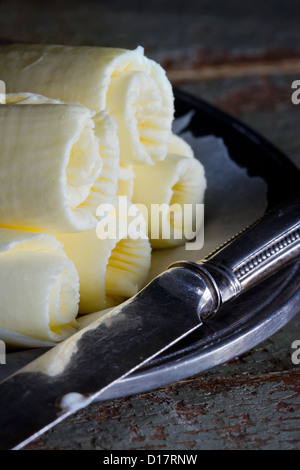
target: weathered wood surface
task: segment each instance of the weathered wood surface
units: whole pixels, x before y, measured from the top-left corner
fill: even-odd
[[[291,99],[293,81],[300,78],[300,31],[299,4],[298,0],[272,1],[255,0],[251,2],[211,0],[200,1],[158,0],[146,2],[114,0],[59,1],[49,3],[30,0],[3,0],[0,4],[0,37],[16,41],[73,44],[105,45],[132,48],[140,44],[144,46],[147,55],[159,61],[166,69],[173,85],[211,102],[248,123],[280,148],[300,167],[300,106],[293,105]],[[292,364],[292,341],[300,339],[300,318],[296,317],[275,335],[240,358],[199,375],[152,392],[92,405],[69,418],[26,447],[26,449],[160,449],[164,450],[183,449],[300,449],[300,366]]]

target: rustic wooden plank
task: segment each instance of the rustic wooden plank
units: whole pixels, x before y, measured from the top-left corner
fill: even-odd
[[[210,0],[195,1],[191,0],[154,0],[142,3],[137,0],[104,0],[100,2],[89,0],[84,2],[65,0],[55,0],[49,3],[32,0],[2,0],[0,7],[0,26],[1,36],[18,41],[51,42],[66,44],[86,44],[134,47],[138,44],[142,44],[150,55],[161,61],[170,60],[179,68],[190,63],[215,63],[225,57],[261,57],[273,53],[286,55],[300,54],[299,6],[296,0],[287,0],[283,3],[277,0],[263,2],[256,0],[249,2]]]
[[[243,60],[211,65],[206,64],[183,68],[170,67],[166,61],[166,64],[162,63],[167,72],[169,78],[174,85],[187,82],[194,82],[218,79],[231,78],[237,78],[247,76],[261,77],[270,76],[280,73],[281,74],[291,75],[300,71],[300,59],[298,58],[282,58],[269,61],[264,60],[248,61]]]
[[[72,418],[60,424],[34,444],[28,445],[27,449],[45,449],[68,450],[73,449],[96,450],[149,450],[170,449],[174,450],[235,449],[267,450],[274,449],[297,449],[300,437],[300,424],[299,385],[300,373],[298,369],[285,372],[262,375],[255,375],[223,377],[196,377],[156,391],[101,404],[97,403],[78,413]]]

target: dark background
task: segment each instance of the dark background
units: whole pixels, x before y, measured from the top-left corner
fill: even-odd
[[[126,48],[144,47],[146,55],[160,62],[174,86],[212,103],[247,123],[270,140],[300,167],[300,107],[291,103],[292,81],[300,78],[300,6],[298,0],[254,0],[250,2],[215,0],[161,0],[141,1],[103,0],[73,1],[1,0],[0,5],[0,39],[25,42],[112,46]],[[208,372],[159,390],[92,406],[77,413],[27,447],[29,449],[187,449],[300,449],[299,367],[291,362],[291,343],[299,337],[299,319],[296,318],[281,331],[247,354]]]

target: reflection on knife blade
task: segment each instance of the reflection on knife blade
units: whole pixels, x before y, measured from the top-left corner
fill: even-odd
[[[0,448],[5,449],[16,448],[20,442],[24,444],[36,436],[78,409],[88,404],[116,380],[130,373],[138,367],[173,344],[200,325],[199,315],[201,300],[201,293],[205,293],[205,303],[212,303],[205,283],[197,273],[181,268],[174,268],[159,276],[137,295],[112,311],[110,315],[93,323],[43,355],[0,384]]]

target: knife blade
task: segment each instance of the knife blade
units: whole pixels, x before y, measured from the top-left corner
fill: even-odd
[[[219,310],[222,305],[232,300],[282,268],[300,256],[300,194],[282,204],[199,262],[177,261],[133,297],[33,361],[0,383],[0,449],[20,449],[74,412],[89,405],[117,381],[127,376],[201,326],[204,321]]]

